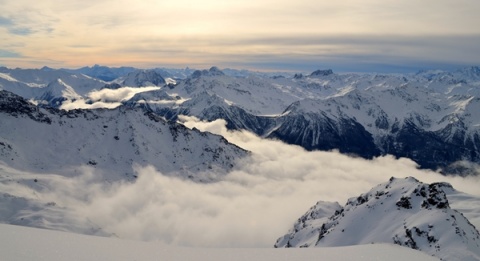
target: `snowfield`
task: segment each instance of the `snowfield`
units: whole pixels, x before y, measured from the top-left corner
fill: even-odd
[[[180,261],[191,260],[206,261],[217,260],[240,261],[246,260],[251,261],[268,261],[315,260],[319,259],[332,261],[339,260],[356,260],[361,261],[382,260],[401,261],[405,260],[417,261],[439,260],[421,252],[398,246],[385,244],[378,244],[333,248],[299,249],[233,248],[197,248],[175,247],[156,242],[145,242],[124,240],[113,238],[106,238],[73,234],[55,231],[0,224],[0,243],[1,259],[5,261],[26,261],[30,260],[43,261],[55,261],[74,260],[78,261],[105,260],[127,261],[136,260],[157,260]]]

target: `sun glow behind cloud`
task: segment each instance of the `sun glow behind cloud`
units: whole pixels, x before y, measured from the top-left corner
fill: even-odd
[[[361,2],[352,0],[339,2],[306,0],[292,1],[281,0],[277,1],[220,1],[216,0],[200,1],[160,1],[156,0],[134,1],[115,1],[109,0],[60,2],[51,0],[32,3],[26,0],[3,0],[0,24],[1,40],[0,49],[5,53],[17,53],[21,57],[0,57],[0,62],[12,66],[35,67],[36,64],[73,67],[97,63],[109,65],[132,65],[142,67],[165,65],[183,66],[188,65],[211,66],[264,67],[281,62],[296,64],[303,61],[309,66],[321,63],[343,64],[354,63],[364,64],[375,63],[395,64],[395,57],[404,57],[405,61],[397,61],[396,64],[427,63],[473,64],[479,62],[480,29],[475,25],[480,22],[475,10],[480,10],[480,2],[471,0],[452,1],[386,1],[370,0]],[[398,39],[404,44],[396,44]],[[365,40],[372,44],[364,45]]]

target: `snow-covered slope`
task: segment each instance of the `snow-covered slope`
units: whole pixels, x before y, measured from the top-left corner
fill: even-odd
[[[74,100],[96,89],[99,90],[106,84],[104,81],[92,78],[82,74],[75,74],[61,70],[45,69],[9,69],[4,67],[0,67],[0,90],[10,91],[27,99],[35,100],[41,103],[45,103],[51,106],[59,106],[65,100]]]
[[[167,92],[178,95],[182,97],[189,98],[206,91],[210,93],[213,93],[222,98],[229,103],[237,106],[249,112],[257,115],[270,114],[275,114],[279,113],[292,102],[298,99],[270,82],[269,78],[260,78],[255,76],[244,78],[233,77],[227,76],[216,67],[212,67],[210,70],[196,71],[190,77],[185,80],[180,82]]]
[[[447,183],[424,184],[413,178],[400,179],[392,178],[387,183],[380,184],[365,194],[349,199],[344,208],[336,203],[319,202],[298,220],[290,232],[277,240],[275,247],[322,247],[343,246],[376,243],[392,243],[419,250],[440,258],[444,260],[480,260],[480,235],[478,231],[461,213],[451,208],[447,197],[447,193],[454,193],[454,189]]]
[[[166,82],[164,78],[160,74],[153,70],[137,70],[132,72],[131,72],[126,75],[119,78],[114,81],[115,82],[121,84],[122,86],[135,87],[159,86],[163,86]]]
[[[172,261],[197,260],[201,261],[220,260],[240,261],[245,260],[256,261],[254,260],[268,261],[313,260],[319,257],[332,261],[339,260],[356,260],[360,261],[381,260],[401,261],[402,260],[419,261],[438,260],[423,253],[392,245],[380,244],[334,248],[312,249],[266,249],[254,248],[250,249],[240,248],[235,249],[227,248],[196,248],[174,247],[155,242],[144,242],[123,240],[112,238],[106,238],[72,234],[60,232],[0,224],[0,242],[3,260],[18,261],[36,260],[40,261],[75,260],[159,260],[159,259]]]
[[[223,137],[188,129],[181,124],[167,122],[162,118],[152,113],[146,113],[141,110],[122,107],[114,110],[99,109],[95,110],[73,110],[68,112],[36,107],[20,97],[1,90],[0,95],[0,159],[16,169],[44,172],[61,170],[74,176],[74,166],[88,165],[106,172],[106,180],[117,180],[132,177],[132,164],[152,165],[165,174],[175,173],[197,180],[205,180],[199,175],[204,171],[214,172],[218,170],[220,174],[233,167],[235,160],[246,155],[245,151],[229,143]]]
[[[90,67],[88,67],[88,66],[76,69],[62,69],[62,70],[74,73],[79,73],[108,82],[116,79],[127,74],[136,70],[135,68],[131,67],[122,67],[114,68],[95,64],[94,66]]]

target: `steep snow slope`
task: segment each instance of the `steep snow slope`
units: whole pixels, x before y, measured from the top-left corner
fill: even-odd
[[[472,224],[460,213],[455,210],[451,209],[445,192],[454,193],[453,187],[446,183],[424,184],[413,178],[399,179],[391,178],[389,182],[377,186],[368,192],[357,197],[349,199],[345,206],[340,208],[339,204],[319,202],[296,222],[293,229],[287,234],[277,240],[276,247],[326,247],[376,243],[392,243],[420,250],[444,260],[480,260],[480,234]]]
[[[235,160],[246,155],[245,151],[229,143],[223,137],[188,129],[182,125],[167,122],[155,114],[121,107],[114,110],[74,110],[69,112],[38,108],[12,93],[0,91],[0,115],[2,123],[0,127],[0,160],[17,169],[44,172],[61,170],[74,176],[75,166],[89,165],[106,173],[105,180],[117,180],[132,177],[132,164],[152,165],[165,174],[175,173],[198,180],[205,180],[209,177],[201,177],[200,172],[205,171],[222,173],[233,167]]]

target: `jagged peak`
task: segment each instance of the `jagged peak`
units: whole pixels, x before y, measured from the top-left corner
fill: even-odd
[[[474,256],[480,256],[479,232],[462,214],[450,208],[446,195],[448,190],[454,190],[449,183],[439,183],[425,184],[412,177],[402,178],[392,178],[389,181],[376,186],[368,192],[349,199],[343,208],[329,208],[322,202],[318,203],[297,221],[289,233],[277,240],[275,247],[326,247],[376,243],[392,243],[422,251],[445,260],[477,260],[468,258]]]
[[[53,71],[56,70],[52,68],[47,66],[44,66],[39,70],[44,71]]]
[[[308,76],[313,77],[319,77],[331,75],[333,74],[333,70],[331,69],[327,69],[323,70],[319,69],[320,70],[317,70],[313,72]]]
[[[433,209],[431,208],[444,209],[449,208],[449,204],[445,192],[441,189],[445,188],[454,189],[449,183],[439,183],[425,184],[413,177],[409,177],[402,179],[392,177],[387,183],[380,184],[368,192],[357,197],[350,198],[347,202],[347,205],[352,206],[359,206],[372,200],[374,201],[379,199],[379,196],[390,194],[391,195],[397,195],[397,206],[412,209]],[[418,200],[410,200],[414,198]]]
[[[135,71],[128,73],[124,78],[122,82],[124,86],[129,86],[142,87],[154,85],[154,86],[158,86],[162,85],[166,83],[165,79],[158,73],[154,70],[135,70]]]
[[[51,124],[51,119],[44,113],[40,111],[39,107],[31,103],[22,97],[11,92],[0,90],[0,113],[5,113],[17,117],[20,115],[25,115],[33,120],[44,123]]]
[[[204,76],[208,77],[217,76],[223,76],[225,75],[218,67],[214,66],[208,70],[204,69],[205,70],[197,70],[192,73],[191,78],[198,78]]]
[[[469,66],[471,67],[466,67],[458,70],[457,72],[461,74],[465,77],[471,78],[471,79],[475,80],[479,80],[480,78],[480,67],[476,66]]]

